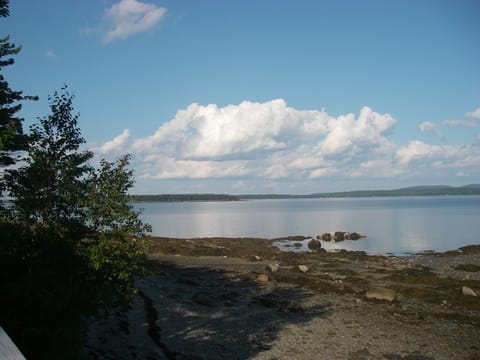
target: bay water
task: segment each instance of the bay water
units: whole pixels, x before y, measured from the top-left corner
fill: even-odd
[[[370,254],[389,254],[402,255],[427,251],[434,251],[438,252],[457,249],[465,245],[480,244],[480,196],[431,196],[426,197],[387,197],[253,200],[226,202],[135,203],[135,207],[143,209],[142,219],[153,226],[152,236],[159,236],[181,238],[212,237],[229,237],[240,238],[244,237],[275,238],[300,235],[314,237],[325,232],[336,231],[358,232],[368,237],[355,241],[345,241],[332,244],[322,242],[322,246],[328,250],[340,249],[365,251]]]

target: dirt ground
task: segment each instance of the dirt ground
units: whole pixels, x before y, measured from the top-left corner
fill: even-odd
[[[462,294],[465,286],[474,292],[480,290],[480,245],[442,254],[424,254],[405,257],[368,256],[360,252],[329,253],[320,251],[298,253],[281,251],[272,245],[272,239],[227,239],[223,238],[191,239],[149,238],[148,243],[148,260],[153,274],[137,282],[138,292],[126,308],[110,310],[105,317],[92,321],[87,336],[87,348],[95,359],[393,359],[480,359],[480,297]],[[366,298],[367,293],[372,294],[377,289],[386,289],[395,298],[391,301]]]

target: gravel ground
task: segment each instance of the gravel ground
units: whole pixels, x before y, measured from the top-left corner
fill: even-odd
[[[386,257],[364,257],[346,253],[338,255],[300,255],[284,258],[275,251],[262,253],[263,257],[235,257],[223,254],[213,256],[171,255],[180,251],[162,251],[157,250],[149,257],[160,266],[159,272],[137,283],[139,291],[133,298],[129,306],[123,309],[111,309],[105,317],[92,322],[87,337],[88,348],[95,359],[411,359],[480,359],[480,298],[462,296],[461,291],[462,285],[478,285],[479,275],[476,266],[480,266],[480,254],[451,254],[447,256],[425,255],[400,258]],[[396,296],[393,302],[366,299],[365,290],[373,287],[396,288]],[[298,270],[299,262],[308,264],[309,269],[305,274]],[[266,266],[273,262],[280,268],[274,272],[266,271]],[[259,274],[267,275],[269,281],[259,281]],[[230,242],[220,246],[230,250]],[[461,264],[471,266],[465,271]],[[451,283],[454,291],[447,290]]]

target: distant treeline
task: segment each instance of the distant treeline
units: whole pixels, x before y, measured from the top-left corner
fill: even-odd
[[[176,202],[199,201],[236,201],[240,200],[238,197],[230,195],[224,194],[160,194],[156,195],[130,195],[130,202]]]
[[[443,186],[424,186],[410,187],[392,190],[365,190],[341,192],[322,193],[318,193],[306,195],[294,195],[272,194],[246,195],[239,195],[238,198],[246,200],[249,199],[290,199],[313,198],[336,198],[359,197],[381,197],[404,196],[433,196],[456,195],[480,195],[480,184],[473,184],[459,187]]]
[[[297,199],[320,198],[329,198],[382,197],[409,196],[433,196],[456,195],[480,195],[480,184],[473,184],[459,187],[443,186],[444,185],[435,186],[424,186],[410,187],[392,190],[366,190],[339,192],[323,193],[318,193],[303,195],[275,194],[253,194],[239,195],[217,194],[169,194],[147,195],[129,195],[130,202],[177,202],[200,201],[229,201],[271,199]]]

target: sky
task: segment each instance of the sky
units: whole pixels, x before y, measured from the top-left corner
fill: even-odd
[[[0,19],[0,36],[10,35],[10,41],[22,47],[12,67],[1,69],[12,88],[41,98],[38,102],[25,103],[21,112],[25,129],[49,113],[48,97],[64,85],[75,95],[74,106],[80,115],[79,124],[87,146],[100,158],[114,160],[127,153],[131,154],[136,183],[132,192],[138,194],[181,193],[222,193],[239,194],[278,193],[299,194],[366,189],[392,189],[407,186],[442,184],[455,186],[480,182],[480,1],[474,0],[244,0],[240,1],[214,0],[11,0],[9,17]]]

